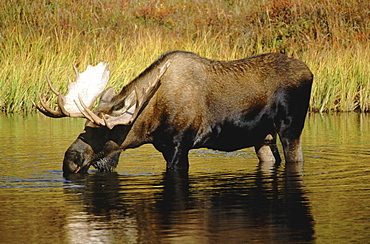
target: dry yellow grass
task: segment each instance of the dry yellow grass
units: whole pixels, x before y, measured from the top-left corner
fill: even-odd
[[[301,59],[307,63],[315,75],[310,111],[370,111],[370,79],[366,71],[370,70],[370,28],[368,20],[370,16],[370,5],[367,1],[347,0],[330,1],[316,0],[266,0],[262,1],[222,0],[152,0],[148,1],[130,0],[91,0],[87,1],[67,0],[10,0],[0,6],[0,56],[2,66],[0,70],[0,108],[3,113],[17,113],[34,111],[31,100],[37,100],[37,94],[47,92],[45,78],[48,74],[56,87],[65,91],[68,77],[74,78],[72,63],[82,71],[88,63],[95,64],[101,61],[109,61],[112,73],[110,84],[119,89],[137,75],[164,52],[172,50],[183,50],[195,52],[208,58],[228,60],[241,58],[264,52],[280,52]]]

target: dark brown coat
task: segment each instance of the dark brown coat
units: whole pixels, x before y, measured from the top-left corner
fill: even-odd
[[[218,150],[229,151],[254,146],[260,161],[281,161],[276,145],[277,133],[282,143],[286,161],[291,162],[303,161],[300,139],[309,103],[313,75],[303,62],[277,53],[265,54],[234,61],[216,61],[203,58],[188,52],[174,51],[163,55],[134,80],[126,86],[116,95],[110,92],[102,96],[102,100],[96,112],[100,116],[113,117],[118,116],[128,110],[132,103],[134,91],[145,89],[155,78],[164,65],[168,66],[150,95],[146,98],[135,119],[125,124],[115,124],[111,130],[105,126],[97,126],[90,122],[87,123],[85,130],[66,152],[64,162],[64,172],[84,172],[92,165],[101,170],[110,170],[116,166],[121,151],[130,148],[134,148],[146,143],[152,143],[163,155],[167,163],[167,169],[188,169],[188,153],[190,149],[203,147]]]

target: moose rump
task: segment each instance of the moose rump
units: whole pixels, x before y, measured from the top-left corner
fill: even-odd
[[[230,151],[253,146],[260,161],[281,161],[276,142],[278,134],[282,143],[286,162],[302,162],[303,158],[300,139],[309,103],[313,75],[303,62],[277,53],[265,54],[234,61],[218,61],[206,59],[189,52],[175,51],[163,55],[136,78],[128,84],[117,94],[110,88],[103,92],[99,104],[93,113],[90,109],[93,104],[86,104],[78,91],[72,101],[67,103],[65,98],[71,91],[65,96],[55,91],[58,95],[58,110],[53,110],[43,102],[37,108],[46,115],[52,117],[84,117],[88,119],[84,131],[66,152],[64,162],[64,172],[85,172],[91,164],[102,171],[113,169],[117,164],[120,152],[129,148],[134,148],[146,143],[152,143],[163,155],[167,163],[167,170],[185,169],[189,167],[188,154],[189,150],[203,147],[226,151]],[[109,73],[106,66],[90,73],[87,77],[97,77],[98,72],[106,80]],[[66,111],[65,104],[75,104],[73,113]]]

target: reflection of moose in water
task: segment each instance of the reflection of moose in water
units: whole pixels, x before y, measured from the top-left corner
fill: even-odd
[[[302,182],[299,164],[287,164],[285,174],[276,170],[265,169],[263,164],[255,174],[242,173],[231,176],[214,175],[210,174],[190,177],[185,173],[179,175],[175,172],[166,172],[161,180],[154,176],[121,176],[114,172],[106,174],[98,173],[90,175],[72,175],[81,179],[74,182],[86,187],[67,187],[66,192],[80,197],[79,202],[83,204],[84,218],[76,217],[73,225],[67,224],[67,228],[71,232],[71,236],[81,237],[80,232],[94,232],[102,240],[110,239],[138,243],[194,242],[225,242],[231,243],[247,241],[284,242],[313,241],[313,219],[310,211],[309,202],[302,187]],[[139,182],[135,188],[135,181]],[[71,215],[70,220],[75,218]]]

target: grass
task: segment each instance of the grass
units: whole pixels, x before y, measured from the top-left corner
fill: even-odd
[[[74,79],[73,64],[81,71],[90,63],[95,64],[101,61],[109,61],[111,72],[110,85],[118,89],[131,80],[163,53],[172,50],[183,50],[195,52],[208,58],[227,60],[236,59],[267,52],[281,52],[306,62],[315,75],[310,110],[319,112],[342,111],[370,111],[370,79],[367,71],[370,70],[370,28],[368,20],[370,16],[370,5],[367,1],[347,0],[261,0],[246,1],[242,0],[151,0],[147,1],[131,0],[90,0],[86,1],[68,0],[9,0],[0,6],[0,57],[2,66],[0,70],[0,108],[3,113],[27,113],[35,111],[30,100],[38,100],[38,94],[45,94],[48,89],[45,76],[49,76],[55,86],[62,91],[66,90],[68,77]],[[56,99],[49,95],[48,100]]]

